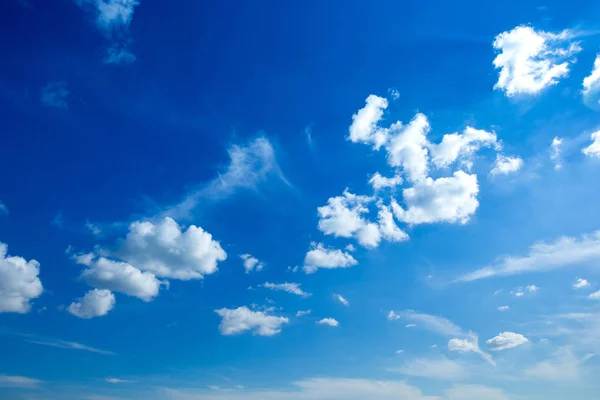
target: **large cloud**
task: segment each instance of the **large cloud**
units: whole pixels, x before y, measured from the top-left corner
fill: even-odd
[[[573,62],[573,56],[581,50],[577,43],[572,42],[573,34],[568,31],[557,33],[538,31],[528,26],[519,26],[511,30],[500,34],[494,39],[493,46],[499,53],[493,62],[495,68],[500,69],[498,81],[493,88],[505,91],[507,96],[513,96],[519,94],[537,94],[545,88],[556,84],[560,78],[566,77],[569,72],[569,64]]]
[[[31,306],[30,301],[40,296],[43,291],[43,286],[38,276],[40,272],[40,264],[35,260],[26,261],[23,257],[7,256],[8,246],[0,241],[0,313],[5,312],[26,313],[30,311]]]
[[[79,318],[88,319],[99,316],[104,316],[115,306],[115,297],[113,293],[108,290],[93,289],[87,292],[84,297],[74,302],[68,307],[68,311]]]
[[[215,311],[222,319],[219,329],[223,335],[233,335],[242,333],[251,330],[255,335],[264,336],[272,336],[281,332],[282,325],[289,323],[289,318],[274,316],[261,311],[254,311],[244,306],[234,309],[221,308]]]
[[[591,108],[596,110],[600,110],[600,54],[598,54],[596,58],[590,75],[584,78],[582,86],[583,86],[582,95],[583,93],[584,104]]]
[[[160,277],[185,280],[200,279],[204,276],[216,272],[218,262],[225,260],[227,256],[218,241],[213,240],[212,235],[201,228],[193,225],[184,230],[171,218],[167,217],[157,223],[137,221],[131,224],[128,234],[119,253],[120,258],[142,270],[151,272]]]

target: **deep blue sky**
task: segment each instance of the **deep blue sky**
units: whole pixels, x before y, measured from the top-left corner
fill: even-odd
[[[592,1],[570,2],[321,1],[287,2],[261,1],[5,0],[0,7],[0,240],[8,249],[0,261],[0,399],[320,399],[479,400],[593,398],[600,389],[591,377],[600,372],[598,360],[600,261],[599,155],[598,97],[600,77],[586,93],[583,82],[592,72],[599,47],[599,5]],[[136,247],[134,223],[159,229],[172,220],[188,234],[200,227],[224,254],[211,269],[200,242],[151,236],[147,248]],[[414,153],[394,147],[417,112],[424,114],[431,128],[417,147],[428,155],[426,176],[415,178],[407,169]],[[352,133],[371,94],[387,104],[362,129],[369,138],[357,139]],[[322,244],[327,254],[355,260],[343,269],[339,260],[312,273],[310,254]],[[393,209],[392,203],[400,205],[390,221],[410,239],[388,237],[377,212]],[[123,285],[142,285],[136,272],[161,286],[144,300]],[[500,83],[494,60],[503,53],[516,93]],[[375,190],[368,182],[374,173],[403,179],[396,187]],[[327,203],[342,202],[347,211],[324,223]],[[542,68],[564,64],[568,70],[538,87],[535,82],[551,75]],[[464,141],[453,158],[443,145],[453,132]],[[243,254],[253,255],[265,267],[245,272]],[[489,139],[466,141],[468,126],[484,131]],[[173,270],[196,270],[203,279],[181,279]],[[85,301],[86,293],[104,295],[110,306]],[[466,274],[492,265],[485,279],[465,278]],[[376,129],[387,135],[380,150],[370,141]],[[369,246],[364,225],[370,222],[379,240]],[[456,170],[475,179],[476,189],[455,177]],[[356,203],[341,197],[345,190],[366,197]],[[502,156],[514,161],[513,167],[498,172]],[[284,283],[297,284],[311,296],[297,295]],[[544,44],[528,57],[522,55],[538,41]],[[535,76],[524,74],[523,65],[538,69]],[[498,45],[501,36],[514,40],[509,46]],[[444,166],[434,163],[437,157],[451,157]],[[562,140],[558,157],[550,144]],[[390,128],[395,121],[402,121],[405,128]]]

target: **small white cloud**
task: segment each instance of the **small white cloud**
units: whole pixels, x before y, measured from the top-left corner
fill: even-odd
[[[89,291],[81,298],[69,305],[68,310],[71,314],[79,318],[88,319],[105,315],[115,306],[115,297],[113,293],[108,290],[93,289]]]
[[[426,177],[428,168],[428,156],[427,145],[428,147],[427,135],[430,130],[430,124],[425,114],[417,113],[408,125],[404,125],[399,121],[391,125],[386,131],[386,136],[389,135],[389,139],[386,148],[388,155],[388,164],[393,167],[400,168],[411,182],[417,182],[422,180]]]
[[[392,310],[388,313],[387,318],[389,320],[397,320],[401,318],[401,317]]]
[[[434,349],[432,348],[437,348],[437,344],[434,344],[429,347],[431,348]]]
[[[10,212],[9,211],[6,205],[1,201],[0,202],[0,215],[6,215]]]
[[[596,300],[600,300],[600,291],[597,291],[589,295],[589,299]]]
[[[288,318],[269,315],[265,312],[259,311],[253,311],[245,306],[234,309],[223,308],[214,311],[222,318],[219,328],[220,332],[224,335],[236,335],[251,330],[254,335],[265,336],[272,336],[281,332],[282,326],[290,321]]]
[[[524,162],[520,157],[511,157],[498,154],[495,163],[494,168],[489,172],[493,175],[506,175],[518,171],[523,166]]]
[[[387,131],[377,126],[379,121],[382,119],[384,111],[388,106],[388,101],[384,98],[374,95],[370,95],[366,100],[366,104],[364,108],[360,109],[352,118],[353,121],[349,129],[349,133],[348,140],[357,143],[371,144],[374,148],[378,149],[387,142]]]
[[[331,327],[337,327],[339,326],[339,322],[336,320],[332,318],[324,318],[320,320],[315,323],[322,325],[327,325]]]
[[[246,273],[247,274],[248,274],[253,271],[259,272],[263,270],[264,266],[265,265],[256,258],[249,254],[243,254],[239,256],[243,261],[244,269]]]
[[[267,282],[262,285],[262,287],[278,291],[283,291],[300,296],[304,297],[308,297],[313,294],[305,292],[300,288],[301,285],[297,283],[289,283],[287,282],[278,284]]]
[[[388,88],[388,93],[392,100],[397,100],[400,96],[400,95],[399,91],[395,88],[390,88],[389,90]]]
[[[304,316],[309,315],[312,313],[312,310],[301,310],[296,313],[296,317],[300,317]]]
[[[491,356],[480,349],[478,343],[478,337],[473,334],[469,334],[467,339],[461,339],[457,338],[451,339],[448,343],[448,350],[450,351],[466,353],[468,352],[472,352],[479,355],[484,360],[492,365],[496,365]]]
[[[559,79],[566,77],[569,73],[569,64],[574,62],[573,56],[582,49],[576,43],[571,41],[573,34],[566,30],[557,34],[543,31],[537,31],[528,26],[518,26],[512,30],[499,34],[493,42],[493,46],[499,53],[493,62],[495,68],[500,69],[498,82],[494,85],[494,89],[503,90],[508,97],[520,94],[535,95],[547,87],[557,84]]]
[[[510,292],[516,297],[521,297],[525,295],[527,293],[536,293],[540,288],[535,285],[529,285],[525,287],[519,287],[512,291]]]
[[[67,99],[70,93],[67,87],[66,82],[49,82],[42,88],[41,97],[41,101],[42,105],[49,107],[61,108],[68,109]]]
[[[561,147],[563,143],[563,139],[562,138],[554,137],[554,138],[551,144],[551,150],[550,157],[554,164],[554,168],[555,170],[559,170],[562,168],[561,153],[562,150]]]
[[[130,225],[128,234],[119,252],[119,256],[130,264],[142,270],[151,272],[159,277],[187,280],[194,279],[200,279],[217,271],[217,266],[220,261],[224,261],[228,257],[219,242],[213,239],[212,235],[198,226],[192,225],[183,230],[172,218],[167,217],[156,223],[136,221]]]
[[[24,258],[17,256],[7,256],[8,246],[0,241],[0,313],[7,312],[22,313],[26,313],[30,311],[31,307],[30,301],[40,296],[43,292],[43,287],[39,278],[40,268],[40,264],[35,260],[26,261]]]
[[[348,244],[345,248],[346,251],[352,252],[356,251],[355,245],[354,247],[352,244]]]
[[[95,224],[92,223],[88,221],[87,220],[85,225],[86,227],[92,234],[96,235],[96,236],[101,234],[102,232],[100,228]]]
[[[578,278],[576,282],[576,283],[573,284],[573,288],[576,289],[580,289],[585,288],[590,286],[590,284],[586,279]]]
[[[310,274],[315,273],[320,268],[325,269],[346,268],[351,267],[357,264],[357,262],[349,253],[336,249],[325,248],[321,243],[312,242],[310,248],[305,257],[303,270],[304,269],[305,273]]]
[[[404,365],[397,370],[392,370],[395,372],[399,372],[405,375],[440,380],[452,381],[461,380],[468,376],[468,371],[462,364],[444,357],[438,358],[421,358],[407,361]]]
[[[415,324],[408,324],[404,326],[406,327],[404,328],[414,328],[418,326]]]
[[[582,92],[583,96],[584,104],[589,107],[596,110],[600,109],[600,54],[598,54],[594,62],[593,68],[589,76],[585,77],[582,84],[583,88]]]
[[[403,190],[403,194],[406,210],[396,203],[391,203],[395,215],[398,220],[411,224],[435,223],[444,222],[465,224],[480,206],[477,197],[479,190],[476,174],[471,175],[459,170],[454,173],[452,177],[442,177],[435,180],[429,177],[412,187]]]
[[[511,308],[509,306],[505,305],[504,306],[500,306],[496,309],[498,309],[498,311],[504,312],[502,311],[507,311]]]
[[[421,328],[443,335],[450,336],[463,336],[464,334],[461,328],[448,319],[442,317],[421,313],[417,313],[413,311],[406,311],[401,314],[401,318],[417,322]],[[409,323],[410,327],[414,327],[415,325]]]
[[[403,180],[401,176],[397,175],[390,178],[384,177],[377,171],[369,180],[369,184],[373,187],[373,190],[378,191],[385,188],[394,188],[394,187],[402,184]]]
[[[406,351],[404,350],[397,350],[395,353],[399,355],[404,353]]]
[[[341,294],[337,294],[337,293],[333,295],[334,299],[335,299],[339,302],[345,306],[349,306],[350,304]]]
[[[592,144],[591,144],[583,149],[582,148],[582,153],[590,157],[600,157],[600,131],[597,131],[591,134],[591,138]]]
[[[0,375],[0,387],[15,388],[23,388],[28,389],[37,388],[40,384],[45,383],[41,380],[22,376]]]
[[[489,350],[493,351],[497,351],[509,349],[517,347],[525,344],[530,341],[524,336],[520,334],[511,332],[502,332],[497,336],[493,338],[486,341],[486,345]]]
[[[104,380],[108,383],[115,384],[134,383],[136,383],[136,381],[130,380],[121,379],[112,377],[109,377]]]

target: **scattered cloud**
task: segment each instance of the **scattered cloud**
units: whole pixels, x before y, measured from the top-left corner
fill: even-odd
[[[554,164],[554,169],[558,171],[562,168],[561,154],[562,150],[561,147],[563,143],[563,138],[554,137],[554,138],[551,144],[551,150],[550,157]]]
[[[89,319],[95,317],[106,315],[115,305],[115,297],[113,293],[108,290],[93,289],[87,292],[84,297],[69,305],[68,310],[74,316],[84,319]]]
[[[597,291],[589,295],[589,299],[596,300],[600,300],[600,291]]]
[[[591,144],[583,149],[582,148],[582,153],[590,157],[600,157],[600,131],[597,131],[591,134],[591,138],[592,144]]]
[[[320,243],[312,242],[310,248],[305,257],[303,270],[304,269],[305,273],[310,274],[315,273],[319,268],[324,269],[346,268],[351,267],[357,264],[357,262],[349,253],[336,249],[326,248]]]
[[[118,253],[119,257],[142,270],[150,272],[160,277],[185,280],[200,279],[217,271],[217,266],[220,261],[224,261],[228,257],[219,242],[213,239],[211,234],[205,231],[200,226],[190,225],[187,229],[183,229],[172,218],[166,217],[157,223],[136,221],[131,224],[126,238]]]
[[[400,95],[399,91],[395,88],[389,88],[388,91],[389,96],[393,99],[391,100],[397,100],[400,96]]]
[[[256,258],[249,254],[243,254],[239,256],[243,261],[244,269],[246,273],[247,274],[248,274],[253,271],[259,272],[263,270],[264,266],[265,265]]]
[[[535,30],[531,27],[522,25],[498,35],[493,42],[493,48],[499,52],[493,62],[495,68],[500,69],[498,81],[493,88],[504,91],[508,97],[522,94],[527,95],[535,95],[550,86],[557,84],[559,79],[566,77],[569,73],[569,65],[574,62],[573,56],[581,50],[577,43],[572,41],[574,34],[567,30],[557,33],[553,33]]]
[[[346,251],[352,252],[356,251],[355,245],[354,247],[352,244],[348,244],[345,248]]]
[[[121,379],[112,377],[109,377],[104,380],[108,383],[115,384],[134,383],[136,383],[136,381],[130,380]]]
[[[304,316],[309,315],[312,313],[312,310],[308,309],[310,310],[301,310],[296,313],[296,317],[300,317]]]
[[[389,320],[397,320],[401,318],[400,315],[396,314],[393,310],[388,313],[387,318]]]
[[[10,212],[9,211],[6,205],[1,201],[0,202],[0,215],[6,215]]]
[[[222,308],[215,311],[222,319],[218,330],[224,335],[236,335],[251,330],[254,335],[263,336],[272,336],[281,332],[282,326],[289,322],[289,318],[270,315],[265,312],[259,311],[253,311],[245,306],[233,309]]]
[[[408,234],[399,228],[394,220],[393,212],[391,211],[390,207],[384,205],[380,202],[378,202],[379,211],[378,212],[378,218],[379,230],[384,239],[393,242],[399,242],[404,241],[409,239]]]
[[[409,320],[418,323],[419,326],[427,330],[446,336],[463,336],[465,335],[461,328],[449,320],[445,318],[427,314],[419,313],[412,311],[405,311],[400,314],[401,319]]]
[[[582,84],[583,88],[582,92],[583,96],[584,104],[589,107],[596,110],[600,110],[600,53],[596,57],[592,70],[589,76],[585,77]]]
[[[509,306],[505,305],[504,306],[500,306],[497,308],[499,312],[500,311],[507,311],[511,308]]]
[[[576,282],[573,284],[573,288],[576,289],[580,289],[585,288],[590,286],[590,284],[586,279],[578,278]]]
[[[449,351],[465,353],[472,352],[479,355],[483,359],[487,362],[494,366],[496,365],[491,356],[481,350],[478,344],[478,339],[477,335],[473,334],[469,334],[467,338],[463,339],[455,338],[449,340],[448,345],[448,349]]]
[[[86,227],[92,234],[97,236],[101,234],[102,232],[98,225],[92,223],[88,221],[87,220],[85,225]]]
[[[44,382],[38,379],[31,378],[22,376],[0,375],[0,387],[5,387],[24,388],[29,389],[36,388]]]
[[[406,327],[404,328],[414,328],[418,326],[415,324],[408,324],[404,326]]]
[[[384,98],[372,94],[367,97],[365,106],[352,116],[353,121],[349,129],[349,133],[348,140],[357,143],[372,144],[375,149],[379,149],[387,140],[387,131],[377,126],[379,121],[382,119],[384,111],[388,106],[388,101]]]
[[[469,375],[468,371],[462,364],[444,357],[437,358],[419,358],[407,361],[401,368],[392,370],[394,372],[399,372],[409,376],[433,379],[438,380],[455,381],[464,379]]]
[[[49,107],[62,108],[66,109],[68,106],[67,99],[70,93],[67,87],[66,82],[49,82],[42,88],[40,102],[41,100],[42,105]]]
[[[351,304],[340,294],[337,293],[333,295],[334,299],[336,300],[345,306],[349,306]]]
[[[533,272],[541,272],[600,260],[600,231],[577,238],[563,236],[552,242],[542,242],[532,245],[527,256],[507,256],[500,259],[495,263],[459,277],[456,281],[471,281],[498,276],[507,276]]]
[[[406,351],[404,350],[400,349],[402,350],[397,350],[395,353],[399,355],[404,353]]]
[[[317,324],[322,325],[327,325],[331,327],[337,327],[339,326],[339,322],[336,320],[332,318],[324,318],[316,322]]]
[[[523,160],[519,157],[511,157],[499,154],[498,153],[495,163],[494,167],[491,171],[491,175],[506,175],[517,171],[521,169],[524,164]]]
[[[115,355],[115,353],[111,351],[99,349],[76,342],[60,340],[56,339],[44,338],[39,337],[30,335],[22,335],[26,337],[25,341],[33,344],[64,349],[76,350],[80,350],[104,355]]]
[[[529,343],[529,340],[524,336],[520,334],[511,332],[503,332],[495,337],[486,341],[486,345],[489,350],[493,351],[497,351],[509,349],[513,348]]]
[[[469,168],[471,158],[476,151],[483,147],[493,147],[499,150],[501,147],[497,140],[496,133],[477,129],[470,127],[466,127],[463,133],[459,133],[445,134],[439,144],[431,144],[429,145],[432,156],[432,161],[437,167],[442,168],[447,167],[459,159],[460,161]]]
[[[384,177],[377,171],[368,181],[371,186],[372,186],[373,190],[377,191],[381,190],[385,188],[393,188],[403,183],[402,176],[396,175],[390,178]]]
[[[7,255],[8,246],[0,241],[0,313],[6,312],[23,313],[29,312],[31,308],[31,300],[38,298],[43,292],[43,287],[39,278],[40,268],[39,262],[35,260],[28,261],[21,257]]]
[[[512,291],[510,292],[516,297],[520,297],[524,296],[525,293],[533,293],[538,292],[540,288],[535,285],[529,285],[525,287],[519,287]]]
[[[308,297],[313,294],[305,292],[300,288],[301,285],[297,283],[290,283],[286,282],[281,284],[278,284],[267,282],[262,285],[262,287],[278,291],[283,291],[300,296],[304,297]]]

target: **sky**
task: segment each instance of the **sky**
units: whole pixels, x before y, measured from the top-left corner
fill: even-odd
[[[163,400],[527,400],[598,399],[600,368],[600,24],[600,4],[593,1],[505,2],[333,1],[276,2],[239,0],[218,2],[130,0],[5,0],[0,7],[0,178],[0,399]]]

